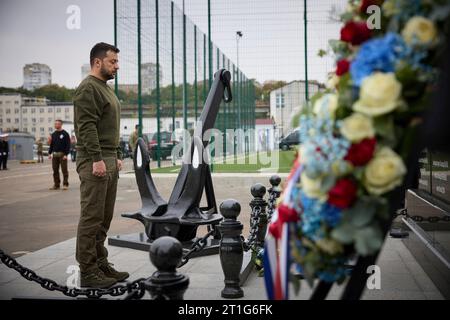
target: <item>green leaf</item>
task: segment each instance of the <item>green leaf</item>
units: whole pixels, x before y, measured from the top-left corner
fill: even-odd
[[[336,240],[344,244],[348,244],[352,243],[356,230],[350,223],[342,222],[331,232],[331,237]]]
[[[392,115],[385,115],[387,116],[376,117],[374,120],[374,127],[376,131],[377,134],[382,137],[384,142],[390,146],[395,145],[396,143],[396,139],[394,123]]]
[[[303,269],[304,273],[304,277],[308,284],[312,289],[314,282],[315,266],[311,263],[306,262]]]
[[[345,215],[348,216],[349,220],[353,226],[357,228],[362,227],[366,225],[372,221],[376,211],[376,203],[363,199],[359,199],[350,209],[346,210]]]
[[[290,273],[289,276],[289,281],[292,283],[295,295],[298,295],[300,291],[301,283],[299,278],[294,275]]]
[[[355,248],[358,254],[365,256],[375,253],[376,251],[380,249],[383,243],[383,235],[379,227],[375,223],[365,227],[357,230],[354,237],[355,241]]]
[[[323,57],[328,54],[327,53],[325,50],[321,49],[320,48],[317,55],[320,57]]]
[[[322,179],[321,184],[321,190],[325,192],[328,192],[336,183],[336,177],[332,175],[327,175]]]

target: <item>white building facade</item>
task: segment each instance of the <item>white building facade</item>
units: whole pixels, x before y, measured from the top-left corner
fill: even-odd
[[[49,135],[54,131],[54,121],[59,119],[63,121],[63,127],[70,135],[73,131],[73,104],[69,102],[51,102],[47,99],[43,98],[27,97],[17,94],[5,94],[0,96],[0,130],[3,132],[12,132],[16,131],[23,132],[27,132],[35,136],[35,139],[41,139],[45,141]]]
[[[270,116],[274,121],[277,128],[278,134],[279,137],[283,136],[283,137],[293,130],[292,121],[293,116],[300,112],[305,103],[305,97],[306,85],[305,81],[301,80],[299,81],[293,81],[282,87],[270,92]],[[308,93],[310,98],[312,96],[322,88],[321,84],[315,81],[308,81]]]
[[[30,64],[26,64],[23,69],[23,75],[24,81],[23,85],[24,89],[29,90],[33,90],[40,87],[51,84],[51,70],[49,66],[45,64],[35,63]]]

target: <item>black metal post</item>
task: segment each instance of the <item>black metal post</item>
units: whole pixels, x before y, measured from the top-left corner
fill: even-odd
[[[271,176],[269,182],[270,180],[271,187],[268,189],[269,197],[268,205],[267,216],[268,221],[270,221],[274,210],[276,205],[276,199],[279,198],[280,194],[281,194],[281,190],[279,186],[281,182],[281,178],[277,175],[272,175],[274,176]]]
[[[268,221],[266,213],[266,207],[268,203],[263,199],[264,195],[266,194],[266,190],[265,186],[260,183],[255,183],[251,188],[251,193],[254,198],[251,201],[249,205],[252,209],[253,214],[257,208],[260,208],[260,211],[258,215],[259,216],[251,217],[250,225],[252,228],[252,222],[258,224],[257,232],[255,242],[255,247],[263,247],[267,229],[267,223]]]
[[[228,199],[221,203],[220,207],[220,211],[224,218],[224,222],[221,222],[218,228],[222,235],[219,254],[220,254],[220,259],[225,278],[225,286],[221,293],[222,298],[240,298],[244,296],[244,293],[239,284],[240,280],[240,273],[243,261],[243,243],[241,237],[243,226],[237,219],[238,215],[240,214],[241,206],[236,200]]]
[[[145,288],[154,300],[183,300],[183,296],[189,284],[189,278],[186,276],[177,272],[176,269],[182,258],[183,250],[181,243],[175,238],[167,236],[163,236],[154,241],[150,249],[150,259],[152,263],[157,269],[150,278],[147,279],[144,283]]]

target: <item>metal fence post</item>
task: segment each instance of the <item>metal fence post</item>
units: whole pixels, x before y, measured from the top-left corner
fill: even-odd
[[[150,249],[150,259],[152,263],[157,269],[144,283],[144,286],[154,300],[182,300],[185,292],[189,284],[189,278],[185,275],[178,273],[175,269],[182,259],[183,251],[181,243],[175,238],[167,236],[163,236],[154,241]]]
[[[220,207],[220,211],[224,218],[218,227],[219,230],[222,236],[220,243],[220,259],[225,278],[225,286],[221,293],[222,298],[239,298],[244,296],[244,293],[239,284],[240,280],[239,276],[243,261],[243,242],[241,237],[243,226],[237,219],[237,218],[240,213],[241,207],[239,203],[231,198],[221,203]]]

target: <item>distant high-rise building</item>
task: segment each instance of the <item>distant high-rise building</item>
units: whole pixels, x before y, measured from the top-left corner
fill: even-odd
[[[47,85],[51,84],[51,70],[49,66],[45,64],[35,63],[30,64],[26,64],[23,69],[24,84],[23,85],[24,89],[31,90]]]
[[[82,80],[88,76],[90,72],[91,68],[90,64],[83,64],[81,67],[81,78]]]

